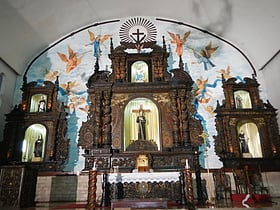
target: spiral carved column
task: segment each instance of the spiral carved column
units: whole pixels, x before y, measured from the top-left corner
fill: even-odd
[[[190,169],[186,168],[185,171],[185,180],[187,193],[186,198],[187,198],[187,202],[194,205],[194,197],[193,193],[192,178],[192,173]]]
[[[88,190],[87,209],[88,210],[94,210],[96,206],[96,194],[97,186],[96,188],[97,178],[97,170],[90,169],[89,172]]]
[[[179,117],[177,102],[177,91],[174,90],[170,95],[171,105],[171,110],[173,114],[172,115],[172,122],[173,132],[173,136],[174,142],[173,143],[175,147],[178,147],[179,145],[179,122],[178,115]]]

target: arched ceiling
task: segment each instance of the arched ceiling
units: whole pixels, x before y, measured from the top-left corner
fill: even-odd
[[[259,0],[214,0],[210,1],[204,0],[175,0],[171,1],[153,0],[143,0],[139,1],[125,0],[111,1],[113,0],[43,0],[2,0],[0,10],[0,23],[1,29],[0,46],[0,58],[3,60],[21,75],[30,61],[39,53],[52,43],[64,36],[78,29],[87,25],[104,21],[133,16],[151,16],[160,17],[194,25],[221,36],[238,47],[247,55],[254,65],[255,69],[260,69],[279,49],[279,35],[280,15],[279,11],[280,5],[280,0],[274,0],[267,1]]]

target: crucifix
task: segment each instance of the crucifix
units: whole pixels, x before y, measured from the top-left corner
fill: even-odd
[[[139,29],[137,29],[137,32],[132,33],[130,36],[135,42],[138,53],[140,52],[142,47],[141,43],[144,39],[146,36],[146,34],[142,32],[141,33]],[[140,35],[142,35],[142,37],[140,40]],[[133,37],[136,36],[136,39]]]
[[[131,112],[138,113],[138,115],[136,121],[138,124],[138,140],[146,140],[146,119],[144,115],[145,112],[150,112],[150,110],[146,109],[147,110],[143,109],[143,105],[141,103],[139,109],[135,110],[131,110],[133,111]]]

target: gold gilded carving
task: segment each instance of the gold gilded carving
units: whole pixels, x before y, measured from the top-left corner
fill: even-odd
[[[171,147],[173,143],[172,138],[172,137],[168,131],[165,130],[162,132],[163,136],[163,146],[166,147]]]
[[[162,93],[160,94],[157,93],[153,94],[153,96],[154,100],[160,103],[168,103],[170,101],[169,98],[169,94],[167,93]]]
[[[115,138],[114,138],[112,142],[112,146],[115,148],[120,148],[121,146],[121,142],[119,137]]]
[[[84,136],[84,144],[89,146],[90,145],[93,143],[93,133],[89,131],[85,133]]]
[[[128,99],[128,95],[126,94],[117,94],[113,96],[112,99],[112,103],[111,101],[112,106],[116,106],[117,105],[121,107],[123,107],[125,103]]]
[[[229,125],[231,126],[235,126],[236,125],[237,119],[235,118],[230,118]]]
[[[256,118],[254,119],[258,125],[260,125],[264,126],[265,124],[264,118]]]

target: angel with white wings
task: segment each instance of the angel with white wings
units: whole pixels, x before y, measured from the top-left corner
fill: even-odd
[[[183,52],[183,44],[185,43],[191,32],[189,31],[184,34],[183,38],[181,38],[179,34],[175,34],[170,32],[167,33],[170,35],[171,39],[171,43],[176,44],[176,53],[178,56],[182,56]]]
[[[88,31],[90,38],[91,43],[87,44],[88,45],[93,45],[93,56],[97,58],[99,58],[101,55],[102,51],[100,47],[101,44],[103,44],[106,49],[106,47],[103,43],[108,39],[112,37],[112,35],[108,34],[102,35],[104,36],[100,35],[95,36],[94,32],[91,32],[89,29]]]

